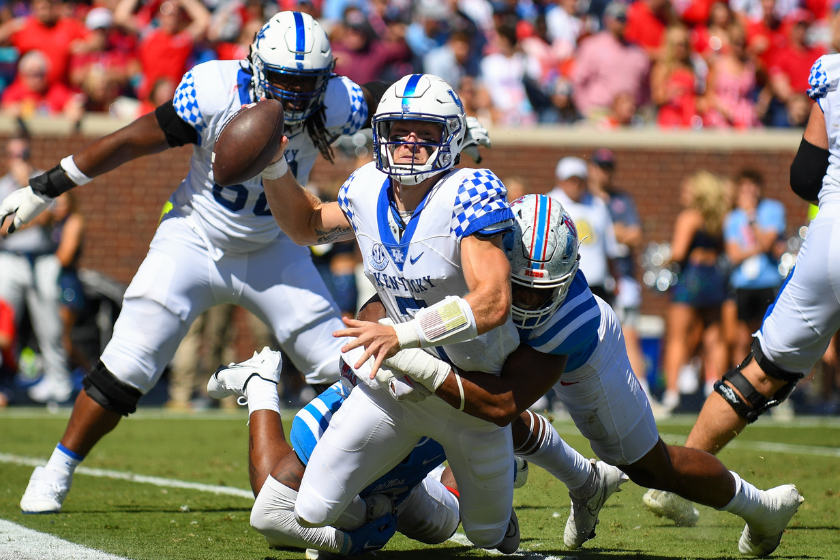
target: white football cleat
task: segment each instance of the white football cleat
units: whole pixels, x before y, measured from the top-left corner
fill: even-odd
[[[55,470],[39,466],[35,468],[20,503],[22,512],[28,514],[57,513],[61,511],[63,502],[69,492],[73,477]]]
[[[518,550],[521,536],[518,518],[514,509],[511,509],[511,515],[507,529],[504,537],[500,544],[495,548],[500,552],[507,555],[515,553]]]
[[[654,489],[650,489],[643,495],[643,503],[646,508],[658,517],[665,517],[674,521],[675,525],[685,527],[691,527],[695,526],[699,518],[699,512],[691,502],[673,493]]]
[[[572,501],[570,515],[565,526],[564,537],[564,543],[568,548],[573,549],[580,547],[584,542],[595,537],[595,527],[599,521],[598,516],[601,509],[610,495],[619,491],[622,484],[628,481],[629,477],[618,468],[593,459],[590,461],[595,472],[596,480],[596,489],[593,495],[586,499],[577,499],[570,493]]]
[[[757,512],[745,527],[739,541],[739,549],[742,554],[762,557],[771,554],[779,545],[785,529],[804,499],[793,484],[781,486],[765,491],[768,499],[761,511]]]
[[[522,488],[527,482],[529,471],[529,465],[527,461],[518,456],[515,456],[515,472],[514,487],[515,489]]]
[[[259,353],[255,352],[253,357],[242,362],[219,367],[209,380],[207,387],[208,395],[216,399],[222,399],[229,396],[238,396],[247,399],[246,388],[249,381],[252,377],[259,377],[275,384],[279,384],[282,361],[280,352],[275,352],[266,347]]]

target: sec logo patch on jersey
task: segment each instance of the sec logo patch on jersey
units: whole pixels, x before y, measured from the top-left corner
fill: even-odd
[[[384,270],[388,265],[388,256],[387,251],[381,243],[375,243],[371,250],[370,262],[372,267],[377,270],[380,271]]]

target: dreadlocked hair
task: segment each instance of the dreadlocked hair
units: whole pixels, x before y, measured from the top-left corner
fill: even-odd
[[[328,133],[325,126],[325,106],[321,104],[321,107],[316,111],[305,121],[305,125],[307,132],[322,155],[328,162],[334,163],[334,153],[331,145],[337,136]]]

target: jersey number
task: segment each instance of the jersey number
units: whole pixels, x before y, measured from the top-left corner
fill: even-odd
[[[394,297],[399,308],[400,314],[406,316],[413,318],[413,313],[409,313],[408,309],[415,311],[427,307],[426,301],[412,298],[398,297]]]
[[[223,187],[214,183],[213,191],[213,195],[216,201],[223,206],[228,209],[235,212],[242,210],[245,206],[248,196],[248,191],[246,187],[240,184]],[[271,215],[270,207],[269,209],[265,193],[261,192],[253,209],[254,215],[263,216]],[[228,190],[231,194],[223,191]]]

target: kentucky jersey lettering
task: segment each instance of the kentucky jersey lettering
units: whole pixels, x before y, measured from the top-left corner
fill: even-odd
[[[469,291],[461,269],[460,242],[466,236],[503,231],[513,216],[505,201],[506,189],[491,171],[484,169],[456,169],[443,176],[429,191],[407,223],[403,223],[395,207],[389,178],[371,163],[355,171],[339,190],[338,202],[353,227],[364,259],[366,275],[375,287],[391,319],[396,322],[410,321],[419,309],[438,302],[448,295],[465,296]],[[499,373],[505,358],[519,343],[515,328],[510,320],[504,325],[467,342],[446,346],[440,356],[459,367],[469,370]],[[395,236],[390,225],[395,219],[400,221],[401,235]],[[371,190],[372,185],[379,185],[378,193],[374,195]]]

